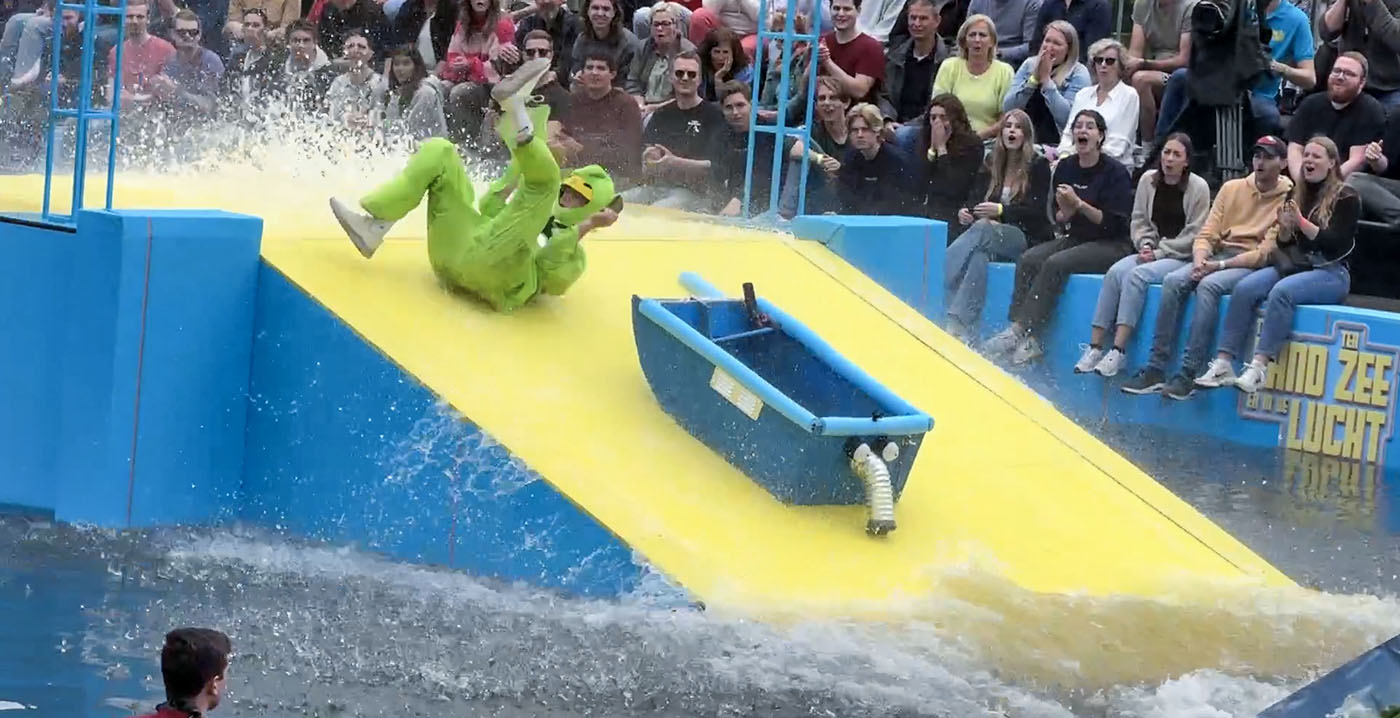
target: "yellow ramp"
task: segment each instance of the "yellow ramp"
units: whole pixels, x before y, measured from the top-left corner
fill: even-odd
[[[408,372],[471,419],[627,543],[708,604],[752,613],[863,614],[897,611],[944,592],[944,569],[966,566],[992,571],[1033,592],[1180,596],[1183,584],[1292,585],[1288,578],[1011,378],[946,334],[818,244],[633,208],[616,227],[589,237],[589,271],[565,298],[538,302],[510,316],[499,315],[438,288],[419,239],[390,240],[370,262],[360,258],[322,209],[323,199],[307,200],[302,191],[296,198],[261,193],[271,204],[263,257]],[[639,368],[631,331],[630,296],[684,297],[676,277],[693,270],[735,295],[746,280],[883,383],[935,418],[896,512],[900,529],[882,541],[866,537],[861,507],[791,507],[781,504],[677,426],[657,405]],[[192,189],[179,193],[177,205],[254,211],[258,204],[244,195]],[[118,199],[125,206],[155,206],[177,201],[168,183],[125,189]],[[16,210],[16,197],[39,197],[34,180],[0,179],[0,195]],[[421,218],[401,222],[394,236],[421,236]]]
[[[263,256],[395,361],[508,447],[551,483],[671,576],[710,604],[760,611],[876,612],[938,592],[939,568],[975,561],[1034,591],[1155,595],[1189,577],[1288,583],[1287,578],[1045,403],[821,247],[775,235],[639,213],[589,243],[589,273],[565,298],[537,303],[511,316],[501,316],[442,291],[433,280],[420,241],[391,241],[368,263],[345,241],[266,241]],[[630,296],[684,297],[676,277],[694,270],[736,295],[743,281],[753,281],[762,294],[799,318],[872,375],[935,417],[937,426],[924,443],[898,510],[899,530],[883,541],[865,537],[863,508],[803,508],[783,506],[681,429],[657,405],[638,366],[631,330]]]

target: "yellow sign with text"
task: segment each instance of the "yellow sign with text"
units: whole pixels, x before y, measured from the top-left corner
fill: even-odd
[[[1396,368],[1400,361],[1400,348],[1369,343],[1366,325],[1337,322],[1328,336],[1295,333],[1270,368],[1265,386],[1254,394],[1242,396],[1239,409],[1241,417],[1280,423],[1280,444],[1282,448],[1372,464],[1381,464],[1393,430],[1396,399]]]

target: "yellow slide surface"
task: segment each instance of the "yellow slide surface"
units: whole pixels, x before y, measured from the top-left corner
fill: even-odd
[[[263,257],[397,364],[508,448],[556,488],[693,594],[713,606],[754,613],[857,614],[886,612],[939,595],[942,569],[969,565],[996,572],[1030,591],[1151,596],[1174,592],[1182,580],[1292,586],[1287,577],[1017,382],[816,243],[634,208],[613,228],[588,236],[589,271],[565,298],[546,298],[506,317],[441,289],[432,276],[422,241],[390,239],[370,262],[357,255],[318,200],[285,227],[268,220]],[[746,280],[878,380],[935,418],[897,508],[898,530],[883,540],[864,535],[864,507],[794,507],[783,505],[679,427],[656,403],[638,364],[631,328],[630,296],[684,297],[676,277],[693,270],[734,296]],[[421,236],[421,219],[415,214],[392,235]]]

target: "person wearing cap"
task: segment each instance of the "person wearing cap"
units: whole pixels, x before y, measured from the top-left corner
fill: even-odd
[[[1226,182],[1220,190],[1201,229],[1191,245],[1192,263],[1168,274],[1164,279],[1149,363],[1122,387],[1123,392],[1139,395],[1160,392],[1168,398],[1184,400],[1194,395],[1197,375],[1201,370],[1217,327],[1219,300],[1254,270],[1268,264],[1277,241],[1279,212],[1294,184],[1283,174],[1287,161],[1287,145],[1279,137],[1265,135],[1253,147],[1253,172],[1248,176]],[[1192,292],[1197,300],[1179,373],[1167,381],[1165,371],[1176,343],[1180,318]]]
[[[477,208],[471,182],[452,143],[439,137],[424,142],[399,175],[360,199],[361,214],[339,199],[330,199],[331,210],[361,255],[371,258],[394,223],[417,207],[426,192],[428,199],[427,241],[430,265],[444,283],[479,297],[500,312],[512,312],[540,294],[562,295],[584,272],[585,256],[579,242],[589,231],[615,223],[621,205],[608,172],[595,165],[580,168],[563,177],[544,139],[534,134],[534,127],[547,121],[548,106],[526,109],[526,99],[550,66],[548,58],[535,58],[493,87],[493,97],[506,112],[498,128],[512,155],[506,173],[493,183]]]
[[[157,706],[155,712],[138,718],[189,718],[202,715],[217,708],[225,691],[225,683],[232,651],[231,641],[227,635],[214,629],[185,627],[172,630],[166,635],[161,654],[161,672],[166,694],[166,702]]]

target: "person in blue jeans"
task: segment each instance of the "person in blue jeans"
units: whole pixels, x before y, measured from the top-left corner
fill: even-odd
[[[1257,270],[1236,285],[1227,315],[1219,353],[1197,385],[1224,386],[1232,384],[1245,393],[1254,393],[1264,383],[1269,365],[1291,333],[1295,308],[1301,304],[1328,304],[1341,302],[1349,292],[1350,278],[1346,259],[1354,248],[1361,203],[1358,193],[1343,182],[1339,170],[1342,158],[1333,140],[1317,136],[1304,147],[1302,181],[1295,187],[1292,197],[1279,212],[1280,235],[1273,265]],[[1265,314],[1252,359],[1236,379],[1232,365],[1234,358],[1240,356],[1255,324],[1255,311],[1262,303]]]
[[[1149,361],[1146,366],[1120,388],[1126,393],[1142,395],[1160,391],[1165,397],[1181,401],[1195,394],[1193,379],[1204,363],[1217,327],[1220,299],[1255,269],[1267,265],[1278,236],[1278,213],[1294,184],[1282,173],[1286,165],[1287,146],[1278,136],[1263,136],[1253,145],[1253,172],[1247,177],[1231,180],[1222,186],[1202,228],[1192,245],[1192,263],[1168,274],[1164,279]],[[1166,382],[1165,372],[1177,342],[1179,324],[1189,298],[1195,296],[1195,307],[1179,372]]]
[[[965,342],[973,337],[984,306],[989,262],[1015,260],[1029,246],[1053,239],[1047,208],[1052,173],[1048,162],[1035,151],[1035,138],[1031,120],[1025,111],[1015,108],[1006,114],[1001,129],[965,207],[957,211],[958,222],[969,228],[947,248],[945,256],[945,294],[949,297],[947,330]]]
[[[1205,179],[1190,171],[1191,141],[1185,133],[1173,133],[1164,144],[1160,158],[1160,169],[1146,171],[1139,181],[1130,222],[1130,235],[1137,252],[1116,262],[1104,276],[1091,327],[1090,341],[1074,368],[1075,373],[1095,372],[1104,377],[1116,376],[1126,362],[1126,348],[1140,319],[1150,285],[1161,283],[1167,275],[1190,263],[1194,239],[1205,223],[1210,207],[1210,191]],[[1112,347],[1105,347],[1111,331]]]
[[[1316,46],[1307,14],[1286,0],[1271,0],[1266,7],[1266,21],[1270,30],[1271,72],[1261,75],[1248,93],[1257,135],[1283,134],[1278,98],[1283,79],[1306,92],[1316,85],[1314,59]],[[1188,103],[1187,88],[1190,80],[1188,68],[1179,68],[1170,75],[1160,104],[1155,142],[1160,145],[1177,124]]]

